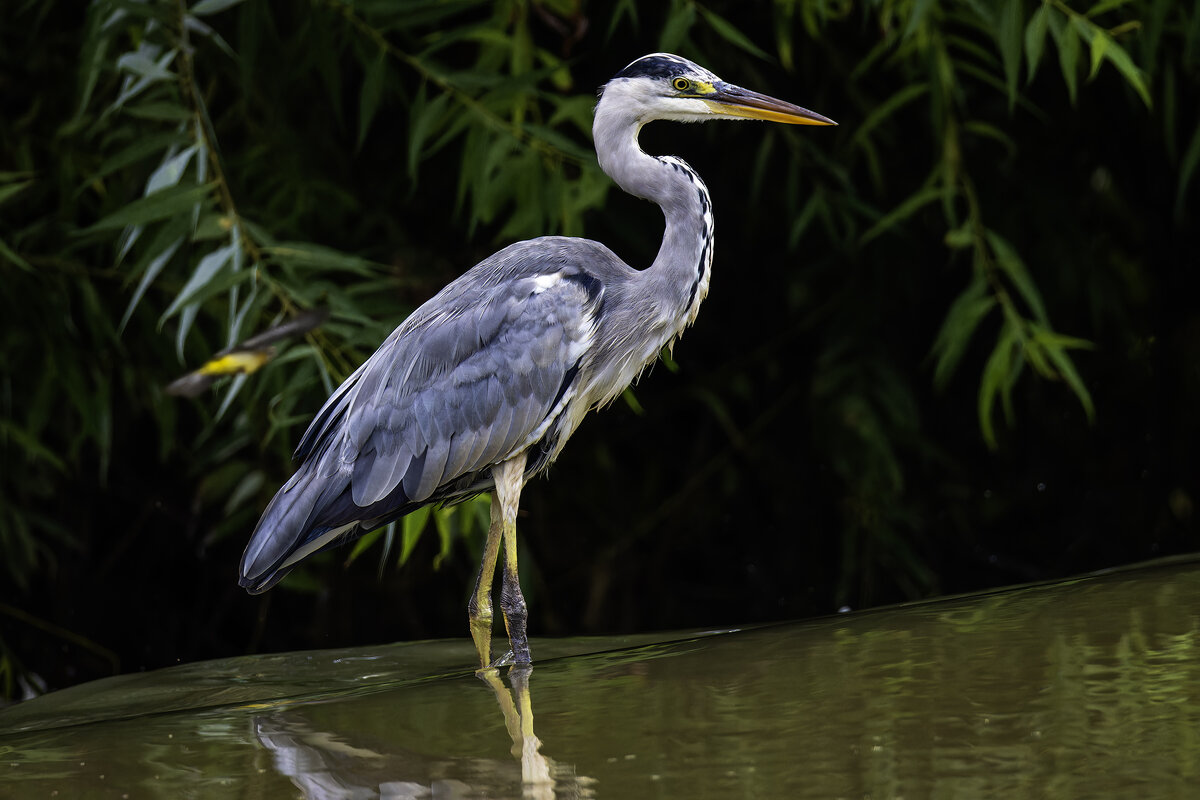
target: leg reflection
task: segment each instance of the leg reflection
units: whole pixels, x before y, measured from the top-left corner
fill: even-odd
[[[532,800],[551,800],[555,794],[550,760],[540,753],[541,743],[534,732],[532,706],[528,682],[533,668],[528,665],[518,665],[511,668],[508,675],[511,688],[505,686],[497,668],[481,670],[478,675],[493,690],[501,710],[509,736],[513,743],[511,751],[521,764],[523,796]]]

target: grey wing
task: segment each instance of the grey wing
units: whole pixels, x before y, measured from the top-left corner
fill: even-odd
[[[350,498],[362,509],[388,499],[390,504],[425,502],[443,485],[514,456],[538,441],[573,393],[579,361],[590,345],[601,294],[597,281],[586,274],[566,270],[520,278],[491,288],[470,302],[429,309],[410,326],[402,326],[357,374],[353,387],[343,394],[341,420],[318,417],[312,428],[340,426],[340,442],[333,449],[343,470],[349,470]]]

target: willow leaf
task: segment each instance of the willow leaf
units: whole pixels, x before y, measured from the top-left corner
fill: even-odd
[[[985,234],[998,266],[1013,284],[1032,312],[1036,320],[1045,325],[1048,319],[1040,292],[1019,255],[1009,242],[998,234],[989,230]]]
[[[174,216],[191,210],[196,204],[201,202],[211,193],[213,186],[210,184],[200,185],[180,185],[168,188],[131,202],[82,231],[84,234],[121,228],[131,225],[145,224]]]
[[[1175,217],[1182,220],[1184,206],[1184,202],[1188,187],[1200,163],[1200,125],[1197,125],[1181,163],[1175,203]]]
[[[977,277],[955,300],[948,311],[931,350],[931,355],[937,356],[934,374],[934,385],[940,389],[945,387],[953,375],[975,332],[981,322],[997,304],[995,296],[988,292],[986,281]]]
[[[912,195],[878,221],[861,236],[860,244],[865,244],[879,235],[891,229],[898,223],[909,217],[924,206],[939,200],[942,195],[942,190],[936,186],[919,190]]]
[[[26,272],[33,272],[34,268],[2,239],[0,239],[0,257],[8,261]]]
[[[373,119],[378,109],[382,94],[387,62],[387,54],[386,49],[379,47],[375,58],[366,70],[360,91],[358,129],[356,151],[361,149],[366,137]]]
[[[199,292],[212,282],[225,266],[232,262],[234,246],[228,245],[212,252],[203,257],[179,293],[161,317],[159,324],[168,319],[193,300]]]
[[[242,0],[201,0],[189,9],[190,13],[199,16],[209,15],[218,13],[244,1]]]
[[[427,505],[420,508],[404,517],[401,521],[402,532],[401,537],[401,548],[398,560],[399,565],[405,564],[410,556],[426,526],[432,507]]]
[[[1048,29],[1051,6],[1042,4],[1031,16],[1025,30],[1024,41],[1027,66],[1027,82],[1031,83],[1035,75],[1045,43]]]
[[[1020,372],[1020,362],[1013,358],[1016,347],[1016,329],[1011,323],[1006,321],[989,358],[985,365],[978,396],[978,417],[982,435],[989,448],[994,450],[998,446],[992,417],[995,401],[999,397],[1007,409],[1010,403],[1009,396],[1011,388]]]
[[[1058,373],[1073,391],[1079,400],[1089,421],[1095,421],[1095,408],[1089,390],[1078,373],[1073,361],[1064,347],[1049,346],[1047,350],[1047,354],[1057,368]]]
[[[764,60],[770,60],[770,56],[763,50],[754,44],[752,40],[730,22],[704,6],[696,5],[702,17],[715,32],[727,41],[748,53]]]
[[[1015,106],[1020,65],[1023,34],[1022,0],[1007,0],[999,16],[998,25],[995,34],[1003,65],[1010,113]]]
[[[144,294],[183,242],[182,234],[155,255],[151,259],[127,307],[118,327],[118,335],[123,331]]]
[[[143,195],[148,196],[158,191],[178,184],[182,178],[187,166],[191,159],[198,152],[198,145],[192,145],[176,155],[165,160],[151,175],[147,181]]]

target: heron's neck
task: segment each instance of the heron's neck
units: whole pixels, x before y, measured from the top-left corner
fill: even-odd
[[[694,321],[700,304],[708,292],[711,265],[714,222],[710,197],[705,184],[689,165],[674,156],[654,157],[643,152],[636,140],[642,124],[634,118],[607,113],[602,101],[595,116],[594,137],[600,166],[624,191],[655,203],[662,209],[665,219],[664,237],[655,261],[638,278],[647,284],[647,291],[638,294],[653,301],[655,308],[649,309],[669,330],[664,345]]]

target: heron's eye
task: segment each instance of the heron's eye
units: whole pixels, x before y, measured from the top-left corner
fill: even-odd
[[[673,87],[678,91],[683,92],[689,90],[692,85],[689,79],[682,77],[678,77],[672,80]]]

